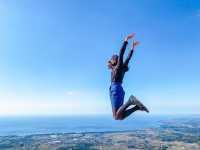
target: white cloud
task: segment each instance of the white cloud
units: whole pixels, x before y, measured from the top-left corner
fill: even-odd
[[[0,89],[0,116],[7,115],[75,115],[98,114],[111,114],[111,108],[108,93],[104,93],[100,91],[74,90],[65,91],[58,93],[59,92],[51,93],[53,92],[41,93],[34,93],[15,91],[8,91]],[[193,90],[200,88],[196,87],[184,89],[180,89],[173,87],[167,89],[147,89],[141,92],[135,92],[137,97],[149,108],[152,114],[183,114],[200,113],[200,96],[197,90]],[[126,94],[125,102],[126,101],[130,92],[127,89]]]
[[[48,93],[52,95],[26,95],[24,91],[24,96],[22,93],[8,92],[6,94],[5,90],[4,93],[0,93],[0,114],[1,116],[14,115],[78,115],[83,114],[81,115],[92,114],[101,114],[110,113],[111,110],[109,100],[106,100],[106,97],[101,96],[97,93],[90,94],[89,92],[85,91],[78,91],[63,93]]]
[[[172,89],[164,90],[150,90],[150,91],[145,93],[141,93],[141,99],[149,108],[151,112],[151,113],[160,114],[199,114],[200,112],[200,100],[199,102],[200,96],[197,90],[181,89],[176,89],[170,88]]]
[[[84,103],[80,101],[41,101],[43,102],[37,101],[29,101],[19,100],[21,101],[5,102],[1,102],[0,109],[0,115],[69,115],[88,114],[101,114],[102,110],[101,112],[99,105],[98,107],[96,103],[86,102]]]

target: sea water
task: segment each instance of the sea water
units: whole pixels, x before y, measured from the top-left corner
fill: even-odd
[[[109,116],[101,116],[97,115],[89,116],[65,116],[43,117],[39,116],[35,117],[0,117],[0,136],[17,135],[24,135],[39,134],[62,133],[69,133],[92,132],[99,132],[128,131],[138,129],[151,128],[155,128],[159,127],[161,122],[171,117],[167,116],[157,116],[148,115],[148,114],[143,116],[139,115],[132,116],[127,119],[122,121],[118,121],[114,120]]]

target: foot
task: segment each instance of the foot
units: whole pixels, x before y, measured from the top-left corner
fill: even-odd
[[[129,98],[132,104],[138,106],[139,108],[139,110],[143,111],[147,111],[145,112],[149,113],[149,110],[138,100],[135,96],[131,95],[130,98]]]

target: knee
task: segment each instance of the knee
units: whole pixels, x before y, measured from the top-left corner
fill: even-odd
[[[113,109],[113,118],[116,120],[123,120],[124,118],[122,113],[121,112],[117,112],[117,111]]]
[[[124,119],[122,115],[115,115],[114,118],[116,120],[123,120]]]

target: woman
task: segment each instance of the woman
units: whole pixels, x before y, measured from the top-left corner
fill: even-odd
[[[132,39],[135,35],[134,33],[132,34],[131,34],[126,37],[120,50],[119,56],[114,54],[108,62],[108,68],[111,69],[111,85],[109,89],[110,96],[113,114],[114,119],[117,120],[122,120],[124,119],[134,112],[138,110],[143,111],[149,112],[147,108],[135,97],[132,94],[130,97],[128,101],[124,104],[123,105],[124,99],[124,97],[125,93],[123,89],[122,84],[125,72],[129,71],[128,64],[132,56],[134,51],[134,47],[140,43],[138,42],[133,42],[129,53],[127,58],[123,62],[123,57],[126,47],[128,43],[128,40]],[[131,108],[127,108],[132,105],[136,105],[135,106]]]

